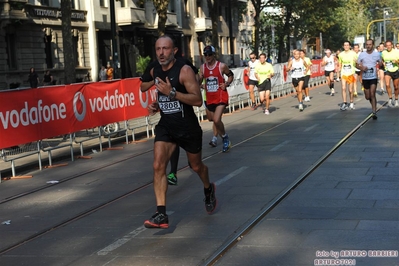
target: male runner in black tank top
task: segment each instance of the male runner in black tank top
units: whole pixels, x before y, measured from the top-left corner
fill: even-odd
[[[210,214],[215,210],[217,202],[215,195],[215,185],[209,181],[208,167],[202,162],[201,148],[202,150],[202,131],[192,106],[202,106],[202,98],[199,85],[191,68],[183,63],[178,62],[174,57],[177,48],[174,45],[173,41],[169,36],[163,35],[157,40],[155,45],[156,53],[160,66],[153,69],[151,74],[155,82],[158,93],[157,97],[158,101],[149,106],[150,111],[154,112],[160,109],[161,113],[161,119],[155,129],[156,135],[154,142],[154,186],[157,208],[157,212],[149,219],[144,222],[144,226],[148,228],[168,228],[169,224],[168,217],[166,213],[166,195],[167,189],[166,170],[168,162],[177,144],[186,151],[190,167],[198,174],[204,186],[205,202],[206,211]]]

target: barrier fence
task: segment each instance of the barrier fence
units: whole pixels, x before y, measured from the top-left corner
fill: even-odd
[[[0,91],[0,146],[2,159],[7,162],[11,162],[13,176],[15,176],[15,160],[32,155],[37,155],[41,170],[41,152],[47,152],[51,164],[51,154],[54,149],[69,147],[71,151],[71,156],[73,161],[73,144],[79,145],[81,155],[83,156],[83,145],[87,140],[99,139],[100,151],[102,151],[102,137],[107,138],[109,147],[111,146],[111,135],[117,133],[124,135],[128,143],[128,135],[131,134],[133,142],[139,129],[147,133],[147,138],[154,134],[153,129],[159,118],[159,114],[153,117],[149,117],[147,106],[156,100],[156,92],[154,87],[143,94],[140,90],[140,78],[132,78],[128,79],[82,83],[58,86],[50,86],[31,89]],[[230,97],[229,112],[235,111],[235,107],[242,108],[250,102],[246,83],[246,69],[242,68],[232,69],[234,76],[234,81],[228,89]],[[286,64],[274,64],[275,76],[271,79],[272,85],[271,98],[277,98],[293,92],[290,73],[286,73]],[[321,64],[321,60],[313,60],[312,75],[310,86],[314,86],[324,82],[324,70]],[[43,140],[52,138],[56,136],[68,136],[68,140],[58,145],[49,147],[43,144]],[[195,111],[200,121],[204,119],[205,107],[195,107]],[[99,127],[97,133],[78,137],[76,132],[87,131]],[[104,129],[104,125],[111,125],[119,127],[108,132]]]

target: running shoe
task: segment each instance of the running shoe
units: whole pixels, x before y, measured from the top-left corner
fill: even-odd
[[[210,146],[215,147],[217,146],[217,139],[215,139],[213,138],[209,143]]]
[[[350,109],[353,110],[355,109],[354,104],[352,101],[349,106]]]
[[[387,91],[383,88],[380,88],[381,94],[387,93],[385,92]]]
[[[299,107],[299,111],[303,111],[304,109],[303,104],[299,104],[298,109]]]
[[[267,109],[264,111],[265,115],[269,115],[270,113],[268,109]]]
[[[333,89],[331,89],[330,96],[334,96],[335,90]]]
[[[171,172],[167,177],[168,184],[171,185],[177,185],[177,176],[173,173]]]
[[[356,97],[358,96],[357,92],[354,92],[353,96]]]
[[[395,100],[395,102],[394,106],[397,107],[399,106],[399,104],[398,100]]]
[[[251,106],[251,110],[256,110],[256,104],[253,103]]]
[[[168,215],[156,212],[150,219],[149,219],[144,222],[144,226],[147,228],[160,228],[165,229],[169,227]]]
[[[306,102],[310,102],[310,97],[308,96],[306,96],[304,100]]]
[[[341,111],[343,111],[347,110],[348,107],[346,103],[342,103],[341,107],[340,108]]]
[[[392,99],[389,99],[387,104],[389,108],[390,107],[393,107],[393,103]]]
[[[378,118],[375,112],[373,112],[372,115],[373,120],[376,120]]]
[[[231,143],[227,134],[226,135],[223,139],[223,147],[222,151],[225,152],[229,151],[230,147],[231,147]]]
[[[208,214],[212,214],[215,209],[217,205],[217,200],[215,195],[216,187],[214,183],[211,183],[211,187],[212,189],[210,194],[208,195],[205,194],[205,200],[204,198],[205,206],[206,210]]]

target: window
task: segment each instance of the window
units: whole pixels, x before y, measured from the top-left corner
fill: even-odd
[[[105,1],[107,0],[100,0],[100,7],[106,7]]]
[[[121,6],[122,7],[126,7],[126,1],[124,0],[120,0]]]
[[[49,2],[51,1],[47,0],[40,0],[41,5],[44,6],[50,6],[50,3]]]
[[[6,41],[7,49],[6,47],[7,55],[7,63],[9,70],[13,70],[17,69],[17,63],[16,48],[16,44],[15,35],[13,34],[6,34],[5,39],[6,37]]]
[[[52,38],[51,34],[49,35],[45,35],[44,38],[45,46],[46,64],[48,69],[53,68],[54,64],[53,66],[52,46],[51,44]]]
[[[77,66],[79,66],[79,61],[78,44],[78,36],[74,36],[73,34],[72,38],[73,44],[73,48],[75,64]]]

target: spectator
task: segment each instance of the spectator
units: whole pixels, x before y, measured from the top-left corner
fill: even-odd
[[[53,84],[53,77],[50,72],[51,71],[47,70],[44,75],[43,77],[43,81],[42,79],[43,86],[48,86]]]
[[[99,75],[100,81],[107,80],[107,71],[105,67],[103,66],[102,65],[99,73]]]
[[[28,80],[30,84],[30,87],[33,88],[37,88],[39,83],[39,78],[36,72],[35,71],[34,67],[30,68],[30,72],[28,76]]]
[[[110,62],[108,62],[107,65],[106,73],[107,75],[107,80],[112,80],[113,78],[113,74],[114,70],[111,66]]]

